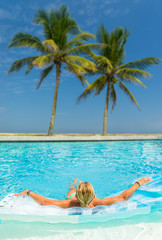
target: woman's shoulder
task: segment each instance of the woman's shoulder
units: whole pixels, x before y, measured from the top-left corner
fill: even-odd
[[[95,196],[91,203],[95,206],[101,205],[100,204],[100,200],[102,199],[100,199]]]
[[[71,207],[77,206],[81,206],[80,205],[77,198],[76,199],[76,195],[74,196],[70,199],[70,203]]]

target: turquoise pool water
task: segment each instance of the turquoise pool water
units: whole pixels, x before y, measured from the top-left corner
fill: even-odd
[[[155,141],[134,141],[100,142],[85,142],[53,143],[0,143],[0,200],[10,193],[21,191],[25,189],[30,189],[35,192],[50,198],[60,199],[64,199],[69,185],[74,178],[78,178],[83,181],[89,181],[94,187],[96,195],[101,198],[117,193],[126,189],[136,180],[144,176],[153,176],[154,178],[159,179],[157,183],[149,188],[143,190],[142,194],[152,200],[161,195],[155,193],[161,185],[162,157],[162,140]],[[25,237],[28,231],[28,237],[37,236],[46,237],[52,235],[59,239],[62,233],[58,231],[58,225],[46,222],[34,220],[31,224],[31,216],[28,223],[25,223],[18,218],[17,222],[10,216],[0,223],[0,227],[2,239],[6,239],[11,238],[10,234],[5,230],[9,228],[12,233],[12,238],[17,237],[16,229],[21,225],[22,233],[19,231],[20,237]],[[133,224],[141,221],[148,222],[161,222],[161,208],[158,200],[158,204],[145,204],[146,210],[140,214],[133,214],[127,219],[117,219],[117,217],[109,221],[106,226],[102,219],[105,217],[100,216],[101,221],[98,221],[97,225],[101,228],[119,226],[123,224]],[[59,229],[64,230],[75,229],[75,233],[70,232],[69,239],[73,238],[82,235],[79,229],[82,228],[82,233],[88,234],[87,229],[91,229],[96,228],[96,223],[82,224],[82,227],[69,224],[68,219],[72,216],[67,216],[66,223],[59,223]],[[153,212],[147,209],[147,205],[152,205]],[[152,195],[147,193],[152,187],[153,191]],[[39,234],[40,228],[45,230]],[[137,206],[133,211],[138,212]],[[139,195],[135,195],[138,196],[131,203],[136,200]]]

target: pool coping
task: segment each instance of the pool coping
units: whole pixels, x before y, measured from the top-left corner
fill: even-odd
[[[93,135],[75,134],[69,135],[71,134],[63,135],[63,134],[51,136],[32,135],[28,136],[18,135],[12,136],[14,135],[1,135],[0,133],[0,142],[68,142],[93,141],[120,141],[139,140],[162,140],[162,134],[115,134],[103,136],[101,135]]]

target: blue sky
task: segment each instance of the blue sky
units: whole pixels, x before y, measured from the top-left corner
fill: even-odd
[[[162,5],[162,1],[158,0],[73,0],[63,1],[57,0],[53,1],[49,0],[44,1],[42,0],[6,0],[0,2],[0,132],[33,132],[46,133],[49,127],[55,82],[55,72],[45,79],[39,90],[35,90],[39,79],[40,70],[33,70],[28,76],[24,76],[24,70],[10,75],[6,74],[12,62],[16,60],[27,56],[34,55],[33,51],[26,48],[18,49],[7,49],[7,46],[15,33],[21,31],[28,32],[41,38],[41,28],[32,23],[35,14],[39,8],[43,8],[47,10],[57,7],[64,3],[67,5],[71,16],[75,18],[80,28],[84,31],[95,33],[98,27],[103,23],[109,31],[119,26],[126,27],[130,30],[131,34],[126,45],[126,60],[131,61],[145,57],[154,56],[162,58],[162,22],[161,17]],[[162,64],[159,66],[154,66],[147,69],[152,75],[152,78],[142,80],[147,85],[146,89],[136,85],[127,85],[138,101],[142,112],[118,89],[118,102],[116,107],[113,112],[109,111],[108,118],[108,133],[162,133]],[[61,76],[61,80],[59,89],[57,111],[54,132],[59,133],[102,133],[103,116],[105,100],[105,91],[102,92],[100,96],[89,96],[86,101],[83,100],[80,104],[76,104],[77,97],[81,94],[84,89],[76,78],[67,72],[63,71]],[[87,79],[91,82],[93,79]]]

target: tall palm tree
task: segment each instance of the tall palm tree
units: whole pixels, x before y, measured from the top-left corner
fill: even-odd
[[[75,20],[70,17],[66,7],[67,6],[63,5],[56,9],[48,12],[41,9],[37,13],[34,20],[34,23],[43,26],[43,31],[44,41],[41,41],[39,38],[28,33],[20,32],[15,34],[8,47],[10,48],[13,47],[27,47],[35,49],[39,54],[38,56],[33,56],[14,61],[8,73],[19,71],[22,67],[27,66],[26,75],[35,67],[42,68],[40,79],[37,88],[39,88],[42,82],[55,67],[56,71],[56,83],[54,92],[54,96],[52,110],[52,114],[49,128],[48,135],[52,135],[55,117],[57,101],[58,90],[60,78],[61,68],[64,67],[69,71],[73,73],[81,82],[83,84],[84,82],[88,83],[84,76],[90,69],[92,72],[96,71],[96,67],[94,63],[87,59],[79,55],[86,52],[90,49],[94,49],[100,44],[92,43],[86,44],[87,40],[94,39],[94,35],[90,33],[83,32],[79,29]],[[74,35],[74,37],[70,36]]]
[[[98,31],[97,36],[97,43],[103,43],[105,46],[98,51],[100,55],[97,55],[91,51],[89,53],[95,63],[97,67],[97,73],[100,74],[100,77],[87,87],[78,99],[78,101],[82,98],[86,98],[90,93],[95,92],[95,95],[98,95],[105,87],[107,88],[106,93],[105,107],[104,111],[103,130],[103,135],[105,135],[107,131],[107,120],[109,101],[111,97],[112,103],[112,111],[117,101],[117,96],[115,88],[115,85],[119,85],[120,89],[124,91],[129,97],[137,106],[140,110],[140,108],[137,101],[131,92],[126,86],[125,83],[135,83],[139,84],[144,87],[146,87],[144,83],[140,81],[139,77],[149,77],[152,75],[145,71],[144,70],[145,68],[150,66],[153,64],[158,64],[161,60],[155,57],[151,57],[145,58],[128,63],[124,63],[125,55],[125,46],[129,33],[127,29],[123,30],[122,26],[115,29],[115,30],[109,33],[105,28],[102,24]]]

